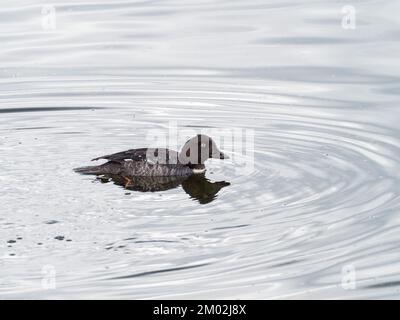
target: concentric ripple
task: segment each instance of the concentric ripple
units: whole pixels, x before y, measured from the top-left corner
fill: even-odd
[[[107,94],[102,95],[102,79],[92,81],[82,77],[71,79],[60,77],[41,83],[41,94],[32,89],[19,96],[19,106],[27,100],[26,108],[3,109],[1,124],[2,136],[1,179],[3,211],[1,225],[5,239],[16,242],[2,244],[2,267],[9,276],[0,289],[10,297],[23,295],[73,297],[77,294],[90,297],[127,297],[131,298],[202,297],[211,290],[213,297],[246,298],[324,296],[331,297],[347,295],[369,296],[371,285],[383,292],[396,290],[394,285],[376,287],[378,283],[396,281],[397,236],[396,215],[398,208],[399,153],[398,130],[368,119],[369,108],[361,109],[358,119],[353,110],[347,111],[349,100],[316,99],[317,94],[300,95],[296,92],[313,92],[313,85],[297,86],[290,95],[281,92],[279,83],[266,87],[263,81],[249,81],[245,88],[226,78],[214,79],[175,77],[163,81],[157,78],[136,78],[107,80]],[[87,163],[93,156],[142,145],[151,130],[169,131],[171,124],[177,125],[180,145],[189,129],[211,134],[217,130],[254,130],[254,145],[248,145],[242,153],[231,151],[231,161],[212,160],[208,165],[207,178],[212,181],[227,180],[231,185],[223,188],[212,202],[202,205],[192,199],[180,188],[154,193],[127,192],[115,185],[100,183],[94,178],[75,174],[71,168]],[[357,269],[359,290],[348,292],[341,287],[342,269],[349,265]],[[57,270],[57,291],[43,291],[40,286],[42,268],[49,265]],[[15,93],[6,91],[2,94],[5,101]],[[23,80],[38,83],[40,79],[28,78]],[[66,102],[66,108],[48,108],[62,105]],[[253,167],[242,166],[253,162]]]
[[[0,54],[0,233],[1,298],[321,298],[398,298],[400,257],[399,180],[400,167],[398,29],[397,22],[400,3],[393,1],[358,1],[353,4],[358,15],[355,29],[344,28],[342,21],[343,4],[335,1],[238,1],[120,0],[52,1],[56,22],[52,30],[46,23],[50,7],[43,8],[43,2],[31,0],[23,4],[11,0],[0,8],[1,41]],[[205,181],[192,194],[182,184],[160,192],[138,192],[88,176],[77,175],[72,168],[90,164],[89,159],[131,148],[166,145],[163,137],[171,138],[172,148],[181,147],[187,137],[200,132],[216,137],[223,131],[235,137],[221,141],[222,149],[229,154],[230,160],[209,160]],[[205,190],[209,193],[206,202],[195,198]],[[216,189],[217,181],[225,181],[223,188]]]

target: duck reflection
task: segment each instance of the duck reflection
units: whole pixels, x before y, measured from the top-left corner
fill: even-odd
[[[121,186],[128,190],[144,192],[151,192],[164,191],[182,186],[182,188],[192,199],[196,199],[201,204],[206,204],[212,202],[216,197],[218,192],[223,188],[230,185],[230,182],[222,181],[213,182],[206,178],[204,174],[194,174],[188,177],[172,176],[159,177],[137,176],[132,176],[128,177],[119,175],[103,175],[96,178],[103,183],[107,183],[112,182],[116,185]]]

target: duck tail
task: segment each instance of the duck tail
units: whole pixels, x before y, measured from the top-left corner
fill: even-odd
[[[73,170],[78,173],[85,174],[102,174],[102,170],[101,166],[87,166],[83,167],[75,168]]]

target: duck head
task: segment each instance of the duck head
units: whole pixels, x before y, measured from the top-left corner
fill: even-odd
[[[204,162],[208,159],[212,158],[221,159],[230,159],[227,155],[220,151],[214,141],[208,136],[199,134],[186,142],[183,147],[179,154],[179,162],[188,165],[193,169],[204,170]]]

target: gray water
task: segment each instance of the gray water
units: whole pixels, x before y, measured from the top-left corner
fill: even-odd
[[[247,298],[258,299],[297,298],[398,298],[400,286],[400,221],[399,212],[400,166],[399,97],[400,89],[399,1],[236,1],[54,0],[56,24],[48,24],[49,12],[45,1],[7,1],[0,9],[0,258],[0,298],[113,298]],[[209,133],[213,130],[237,128],[254,132],[254,144],[248,151],[254,161],[252,170],[239,170],[234,156],[229,160],[207,162],[206,182],[211,184],[221,181],[228,183],[204,203],[181,185],[164,191],[140,192],[73,172],[72,168],[88,164],[95,157],[132,148],[146,147],[146,138],[151,130],[167,130],[173,123],[181,130]],[[344,4],[354,6],[356,16],[355,29],[342,26]],[[186,141],[183,135],[176,138],[179,146]],[[237,153],[236,160],[246,157]]]

